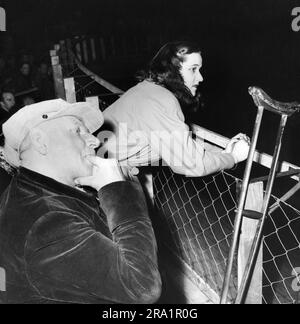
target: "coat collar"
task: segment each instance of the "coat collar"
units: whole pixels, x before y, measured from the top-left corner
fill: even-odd
[[[13,180],[35,185],[40,188],[53,192],[60,195],[65,195],[70,196],[76,199],[79,199],[90,203],[92,199],[94,202],[97,196],[96,191],[91,190],[87,191],[83,191],[64,184],[44,175],[33,171],[23,167],[20,167]]]

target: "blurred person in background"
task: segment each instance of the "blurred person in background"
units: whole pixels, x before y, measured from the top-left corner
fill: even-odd
[[[0,95],[0,126],[4,122],[13,114],[16,103],[15,98],[13,92],[4,90]]]

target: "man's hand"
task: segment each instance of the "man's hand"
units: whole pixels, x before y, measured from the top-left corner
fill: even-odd
[[[129,180],[133,180],[134,182],[136,176],[139,174],[139,169],[136,167],[126,166],[122,166],[124,165],[120,164],[120,167],[123,174],[125,178],[125,179]]]
[[[93,166],[93,172],[92,176],[82,177],[75,179],[75,183],[76,185],[92,187],[98,191],[103,187],[113,182],[122,181],[126,181],[123,174],[116,159],[103,159],[99,157],[95,156],[89,156],[88,158],[90,162]]]
[[[119,160],[119,165],[123,174],[125,178],[125,179],[130,180],[136,181],[135,177],[139,174],[139,170],[136,166],[132,165],[128,159],[120,161]]]

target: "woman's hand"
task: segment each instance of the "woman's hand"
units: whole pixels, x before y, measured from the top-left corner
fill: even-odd
[[[231,154],[232,154],[235,160],[235,163],[238,163],[243,161],[247,159],[248,157],[250,146],[249,142],[244,139],[240,139],[239,141],[234,144]]]
[[[224,153],[232,153],[234,146],[238,141],[243,140],[245,140],[250,146],[250,139],[247,135],[240,133],[239,134],[233,137],[229,142],[226,147],[224,151]]]

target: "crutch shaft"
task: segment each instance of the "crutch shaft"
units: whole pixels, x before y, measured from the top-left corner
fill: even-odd
[[[227,298],[229,287],[234,258],[234,255],[238,240],[239,229],[240,229],[242,218],[242,213],[245,205],[246,197],[250,176],[254,155],[263,115],[264,109],[261,105],[260,107],[259,105],[257,114],[254,128],[253,132],[252,141],[244,173],[244,175],[238,208],[236,213],[232,244],[230,249],[229,256],[226,269],[225,277],[223,285],[221,298],[220,301],[221,304],[226,304]]]
[[[235,303],[238,304],[243,303],[246,296],[247,289],[250,284],[253,271],[255,267],[257,258],[261,244],[262,240],[264,224],[266,219],[268,208],[269,203],[276,173],[277,166],[282,144],[282,140],[284,129],[287,121],[288,115],[282,115],[280,125],[278,131],[273,157],[271,168],[268,179],[266,191],[263,203],[262,212],[262,217],[258,222],[256,231],[249,255],[244,272],[241,284]]]

